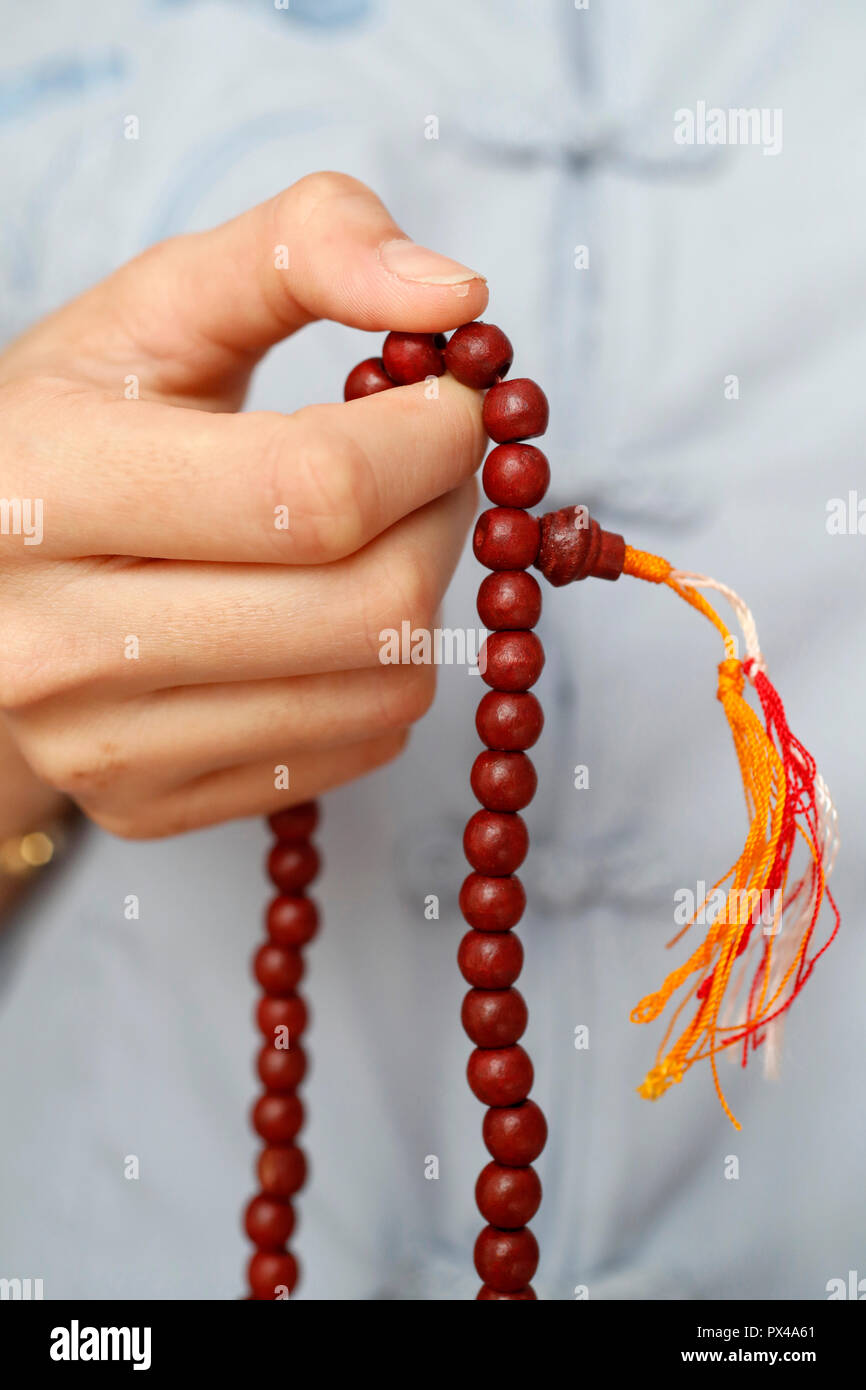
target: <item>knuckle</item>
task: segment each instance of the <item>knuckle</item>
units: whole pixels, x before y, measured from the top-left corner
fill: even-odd
[[[366,186],[349,175],[334,170],[320,170],[306,175],[278,196],[278,215],[282,213],[284,205],[292,218],[298,217],[303,223],[323,205],[333,199],[367,192]]]
[[[400,682],[397,690],[390,693],[389,724],[401,727],[417,722],[427,714],[435,697],[437,680],[435,667],[431,665],[420,665],[409,669],[407,676]]]
[[[321,562],[343,559],[358,550],[369,538],[375,522],[377,496],[374,472],[363,448],[350,436],[334,428],[328,407],[311,406],[300,409],[292,418],[293,432],[282,443],[282,458],[276,469],[285,492],[286,452],[291,456],[292,491],[296,499],[294,523],[305,558]]]

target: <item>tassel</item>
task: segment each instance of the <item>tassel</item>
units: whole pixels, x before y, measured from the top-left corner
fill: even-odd
[[[836,811],[813,758],[790,730],[782,701],[767,675],[752,614],[736,593],[707,576],[676,570],[664,559],[626,546],[623,573],[668,587],[711,621],[723,639],[726,654],[718,669],[718,695],[731,729],[743,783],[749,827],[741,857],[715,885],[687,925],[667,945],[679,943],[711,899],[728,884],[725,899],[704,940],[684,964],[669,974],[658,991],[643,998],[631,1014],[632,1022],[645,1023],[655,1020],[676,993],[684,988],[657,1053],[656,1062],[638,1090],[644,1098],[656,1100],[697,1061],[708,1056],[719,1101],[735,1128],[741,1129],[725,1099],[718,1072],[717,1055],[730,1048],[745,1067],[750,1053],[765,1044],[766,1074],[777,1075],[785,1014],[839,929],[839,913],[826,885],[838,848]],[[736,612],[746,648],[745,661],[737,659],[737,641],[700,589],[721,592]],[[835,923],[821,947],[815,948],[816,928],[825,898]],[[805,850],[806,866],[791,884],[791,867],[797,845]],[[743,695],[747,679],[757,695],[764,722]],[[694,1008],[690,1021],[672,1044],[679,1020],[691,1003]]]

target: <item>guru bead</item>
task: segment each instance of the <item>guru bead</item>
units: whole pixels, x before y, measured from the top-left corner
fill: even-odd
[[[494,1049],[478,1048],[471,1054],[467,1066],[467,1078],[471,1089],[478,1099],[488,1106],[512,1106],[526,1098],[532,1086],[534,1074],[530,1057],[518,1043],[507,1047]]]
[[[511,1167],[499,1164],[494,1161],[487,1164],[480,1174],[476,1184],[476,1201],[481,1214],[492,1226],[502,1229],[516,1229],[525,1226],[535,1215],[541,1203],[542,1191],[540,1180],[532,1167]]]
[[[536,698],[531,692],[508,693],[491,691],[480,700],[476,716],[476,727],[481,740],[491,749],[505,751],[522,751],[534,745],[540,734],[544,723],[541,707]]]
[[[529,1284],[537,1269],[539,1255],[537,1242],[528,1227],[513,1231],[501,1231],[489,1225],[479,1234],[474,1251],[476,1270],[484,1282],[497,1292],[504,1293],[516,1292]]]
[[[501,506],[526,508],[535,506],[546,493],[550,479],[549,463],[544,453],[534,445],[520,442],[512,442],[499,445],[490,452],[485,462],[482,474],[482,484],[487,497],[494,503]]]
[[[497,384],[488,391],[482,409],[482,422],[489,437],[498,443],[522,440],[543,434],[547,427],[549,415],[548,401],[542,389],[532,380],[525,378],[517,378]]]
[[[617,533],[604,531],[590,516],[586,508],[578,505],[547,514],[542,518],[540,532],[540,546],[535,564],[553,586],[559,586],[591,576],[608,580],[616,580],[621,574],[625,559],[625,540]]]
[[[393,383],[404,385],[420,382],[431,376],[442,376],[446,370],[442,352],[445,342],[444,335],[437,334],[390,332],[385,340],[382,357],[385,370]]]
[[[486,576],[478,590],[477,611],[485,627],[492,630],[515,629],[531,629],[537,624],[541,613],[542,601],[541,589],[536,579],[524,570],[502,570]]]
[[[486,750],[479,754],[473,766],[470,779],[473,792],[486,809],[504,812],[513,812],[521,810],[530,803],[535,793],[537,782],[537,775],[531,760],[523,753]]]
[[[469,925],[483,932],[503,932],[511,930],[519,921],[526,904],[525,892],[519,879],[515,875],[496,877],[473,872],[465,880],[460,891],[459,904],[464,917]]]
[[[459,382],[476,389],[487,389],[507,374],[513,359],[512,345],[504,333],[496,326],[477,321],[462,326],[453,333],[444,351],[445,366]]]
[[[389,389],[395,384],[386,372],[381,358],[368,358],[356,365],[347,377],[344,386],[344,400],[349,401]]]
[[[540,526],[537,518],[520,509],[510,508],[491,508],[481,514],[477,521],[473,539],[474,553],[479,562],[491,570],[516,570],[523,569],[534,563],[538,553],[540,537]]]
[[[495,690],[512,692],[523,691],[534,685],[541,673],[544,663],[544,653],[541,643],[532,631],[495,631],[487,638],[482,647],[479,662],[479,670],[485,682]]]
[[[511,875],[525,859],[529,843],[528,833],[525,823],[517,813],[499,813],[484,809],[475,813],[467,823],[464,834],[464,851],[469,862],[477,872],[487,875]]]

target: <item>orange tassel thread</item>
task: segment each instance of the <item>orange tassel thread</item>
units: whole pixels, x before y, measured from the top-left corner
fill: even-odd
[[[726,1101],[718,1074],[717,1055],[738,1046],[744,1067],[750,1052],[765,1043],[769,1073],[777,1068],[784,1015],[839,928],[839,913],[826,885],[838,845],[835,809],[812,757],[790,731],[781,700],[767,677],[751,612],[733,591],[708,577],[675,570],[665,559],[626,546],[623,573],[668,587],[713,623],[723,639],[726,656],[719,666],[717,695],[730,725],[742,778],[750,827],[739,859],[716,884],[685,927],[667,945],[672,947],[688,932],[701,910],[728,885],[724,900],[705,938],[684,964],[669,973],[659,990],[641,1000],[630,1016],[638,1024],[653,1021],[682,987],[685,991],[674,1011],[652,1067],[638,1092],[647,1099],[658,1100],[698,1060],[709,1057],[719,1102],[735,1127],[740,1128]],[[737,614],[747,649],[745,662],[737,658],[737,641],[699,589],[714,588],[728,599]],[[827,940],[817,950],[812,943],[825,897],[836,921]],[[798,842],[806,849],[806,868],[791,886],[791,861]],[[747,678],[759,698],[764,722],[743,696]],[[695,1006],[688,1026],[672,1041],[678,1022],[691,1003]],[[748,990],[745,981],[755,967]]]

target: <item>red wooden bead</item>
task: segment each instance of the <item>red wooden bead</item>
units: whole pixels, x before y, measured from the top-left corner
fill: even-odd
[[[297,994],[286,997],[264,997],[258,1003],[256,1013],[257,1024],[262,1034],[273,1043],[278,1029],[286,1029],[291,1045],[301,1035],[307,1026],[308,1014],[306,1002]]]
[[[491,1225],[501,1229],[516,1229],[526,1225],[538,1211],[542,1197],[542,1188],[537,1174],[532,1167],[511,1167],[499,1164],[494,1161],[487,1164],[478,1177],[475,1191],[476,1201],[481,1214]]]
[[[474,1256],[476,1269],[481,1279],[495,1291],[501,1293],[512,1293],[524,1288],[529,1284],[537,1268],[539,1255],[537,1242],[531,1231],[526,1227],[513,1231],[501,1231],[489,1225],[480,1232],[475,1245]]]
[[[479,656],[479,670],[485,682],[495,690],[514,691],[524,691],[536,682],[544,665],[544,653],[542,645],[537,636],[531,631],[500,631],[491,633],[484,643]]]
[[[274,897],[269,906],[267,916],[267,927],[270,938],[274,944],[287,947],[299,947],[307,943],[316,935],[318,928],[318,915],[315,903],[304,896],[281,896]]]
[[[543,434],[547,427],[549,415],[548,401],[542,389],[532,380],[525,378],[517,378],[493,386],[486,395],[482,410],[482,418],[485,429],[490,438],[498,443],[522,440]]]
[[[506,1108],[491,1108],[486,1112],[482,1127],[484,1142],[492,1156],[498,1163],[522,1168],[534,1161],[543,1150],[547,1137],[547,1125],[543,1112],[533,1100],[526,1100],[521,1104]]]
[[[292,1254],[260,1251],[251,1258],[248,1267],[248,1279],[253,1298],[260,1301],[283,1299],[294,1290],[298,1276],[298,1265]]]
[[[296,1146],[292,1145],[287,1147],[270,1147],[263,1150],[259,1158],[257,1171],[260,1184],[265,1194],[282,1198],[290,1197],[301,1188],[305,1180],[307,1171],[306,1159],[302,1150]]]
[[[276,1092],[291,1092],[299,1085],[305,1074],[307,1065],[306,1056],[302,1047],[296,1046],[285,1049],[265,1044],[259,1052],[257,1062],[260,1079],[267,1089]]]
[[[456,379],[466,385],[478,389],[487,389],[507,374],[513,360],[513,348],[506,335],[496,326],[478,321],[462,325],[452,335],[444,351],[445,365]]]
[[[482,483],[487,497],[497,505],[523,508],[535,506],[545,495],[550,481],[550,468],[545,454],[535,446],[527,443],[512,442],[499,445],[491,451],[485,462],[482,475]]]
[[[511,985],[519,976],[523,961],[523,948],[519,938],[510,933],[488,933],[470,929],[464,937],[458,950],[458,965],[467,982],[476,987],[486,989],[503,989]]]
[[[252,1122],[256,1132],[271,1145],[289,1144],[294,1139],[303,1124],[304,1114],[302,1103],[296,1094],[265,1094],[258,1099],[253,1110]]]
[[[537,1296],[531,1285],[517,1291],[505,1293],[494,1290],[488,1285],[484,1283],[476,1297],[476,1301],[537,1301]]]
[[[491,570],[506,570],[523,569],[533,564],[537,555],[540,542],[540,524],[537,518],[520,509],[496,507],[488,509],[479,516],[473,538],[474,553],[479,562]]]
[[[443,334],[406,333],[393,331],[388,334],[383,347],[382,359],[387,373],[394,383],[404,385],[419,382],[430,376],[442,376],[446,370],[442,352],[445,342]]]
[[[270,851],[267,866],[268,872],[275,885],[285,894],[297,894],[309,884],[318,872],[320,865],[320,857],[315,847],[307,841],[278,841]]]
[[[483,624],[490,630],[519,629],[529,629],[535,626],[541,614],[542,600],[541,588],[533,576],[522,570],[502,570],[487,575],[479,588],[477,610]]]
[[[368,358],[356,365],[347,377],[344,386],[344,400],[348,401],[367,396],[393,387],[395,383],[386,372],[381,358]]]
[[[481,740],[491,749],[502,751],[515,751],[524,750],[534,745],[540,735],[544,721],[542,709],[536,697],[530,692],[491,692],[480,701],[476,715],[476,727]]]
[[[271,995],[284,997],[292,993],[302,976],[304,967],[303,958],[297,950],[279,946],[267,941],[257,951],[254,960],[254,974],[264,990]]]
[[[479,801],[489,810],[504,812],[513,812],[521,810],[531,802],[537,788],[537,776],[533,763],[524,753],[486,750],[477,755],[470,777],[472,789]]]
[[[300,840],[308,838],[316,829],[319,819],[318,803],[310,801],[276,812],[269,817],[269,826],[280,840]]]
[[[526,896],[521,881],[515,876],[487,876],[472,872],[463,883],[460,893],[460,908],[469,925],[483,932],[505,932],[514,927],[522,916],[526,903]]]
[[[291,1236],[295,1223],[294,1209],[287,1201],[260,1194],[252,1199],[245,1212],[245,1229],[249,1238],[259,1249],[269,1251],[280,1251]]]
[[[476,1046],[483,1048],[501,1048],[516,1043],[524,1032],[528,1022],[528,1011],[524,998],[517,989],[511,988],[503,990],[490,990],[472,989],[465,995],[461,1013],[461,1021],[467,1034]]]
[[[463,843],[466,857],[476,871],[483,874],[495,876],[512,874],[525,859],[529,845],[529,837],[525,823],[517,813],[504,813],[480,810],[471,817],[465,828]]]
[[[509,1107],[525,1100],[532,1086],[534,1074],[530,1057],[518,1043],[507,1047],[496,1049],[476,1049],[470,1056],[467,1066],[467,1076],[470,1087],[478,1099],[486,1105],[494,1107]],[[504,941],[516,939],[505,936],[497,939]]]

